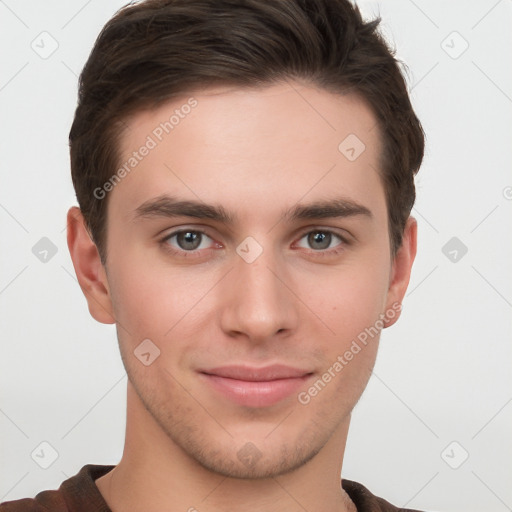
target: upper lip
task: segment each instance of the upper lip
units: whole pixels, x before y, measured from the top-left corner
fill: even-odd
[[[218,367],[206,370],[201,370],[201,373],[239,380],[256,382],[261,381],[269,381],[283,379],[303,377],[313,372],[280,364],[275,364],[264,367],[258,368],[245,365],[234,365]]]

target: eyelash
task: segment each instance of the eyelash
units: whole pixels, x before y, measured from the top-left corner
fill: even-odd
[[[169,244],[169,240],[175,237],[181,233],[192,232],[210,238],[213,242],[213,239],[203,231],[196,229],[179,229],[167,235],[161,240],[161,244],[164,246],[165,250],[176,256],[187,258],[204,257],[204,250],[209,252],[215,250],[215,248],[199,249],[190,250],[176,249]],[[338,233],[329,229],[316,228],[303,232],[298,239],[298,242],[311,233],[320,233],[329,234],[339,239],[341,241],[334,248],[319,250],[309,249],[308,253],[315,258],[319,258],[338,255],[345,250],[345,246],[350,245],[350,242],[344,237]]]
[[[209,238],[213,241],[214,240],[210,237],[203,231],[195,229],[181,229],[173,232],[169,234],[161,240],[162,245],[164,246],[165,250],[174,255],[185,258],[189,258],[204,257],[204,251],[210,252],[216,249],[213,248],[201,249],[196,249],[191,251],[187,251],[182,249],[177,249],[173,247],[168,243],[170,239],[174,238],[181,233],[191,232],[196,233]]]
[[[308,252],[309,255],[315,258],[321,258],[332,257],[338,255],[343,252],[350,243],[348,239],[340,234],[334,231],[329,229],[315,228],[316,229],[311,229],[302,233],[298,239],[298,242],[302,240],[309,235],[313,233],[319,233],[328,234],[335,238],[339,239],[339,243],[333,247],[328,249],[320,250],[309,249]]]

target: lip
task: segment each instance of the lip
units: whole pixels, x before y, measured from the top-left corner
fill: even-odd
[[[201,376],[214,390],[238,405],[252,407],[267,407],[275,404],[283,400],[299,389],[311,377],[312,372],[279,364],[259,368],[243,365],[224,366],[200,371]]]

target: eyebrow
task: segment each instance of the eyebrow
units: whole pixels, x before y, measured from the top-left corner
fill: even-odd
[[[156,218],[160,217],[169,218],[183,216],[192,218],[213,220],[225,224],[234,224],[236,220],[236,215],[230,213],[220,205],[211,205],[200,201],[190,200],[182,200],[166,195],[162,195],[145,202],[135,209],[135,220],[143,218]],[[362,216],[369,218],[374,217],[367,207],[346,198],[317,201],[307,204],[299,204],[286,211],[282,215],[283,220],[290,222],[297,220],[339,218]]]
[[[200,201],[190,200],[179,200],[167,195],[163,195],[147,201],[140,205],[135,211],[135,219],[141,218],[164,217],[171,217],[183,216],[201,219],[208,219],[217,221],[226,224],[232,224],[235,219],[221,206],[209,205]]]
[[[291,221],[301,219],[316,219],[339,218],[358,216],[364,216],[371,219],[373,216],[370,210],[366,207],[351,200],[343,198],[319,201],[303,205],[298,205],[283,214],[284,220]]]

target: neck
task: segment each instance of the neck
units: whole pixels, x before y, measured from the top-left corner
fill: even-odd
[[[255,479],[243,479],[227,477],[210,471],[193,459],[171,440],[142,405],[132,386],[128,382],[128,401],[125,446],[122,459],[114,469],[96,481],[98,487],[105,500],[113,512],[123,512],[127,510],[144,510],[148,512],[156,512],[160,510],[198,512],[205,510],[224,512],[233,510],[279,512],[318,510],[329,512],[355,511],[355,507],[341,487],[341,472],[344,449],[348,432],[349,417],[341,428],[337,430],[321,451],[308,462],[292,472],[267,478]]]

